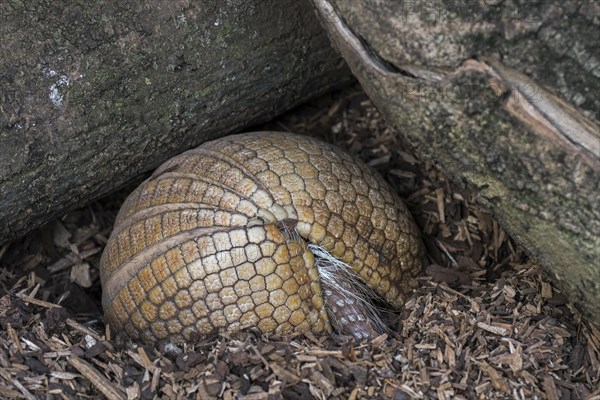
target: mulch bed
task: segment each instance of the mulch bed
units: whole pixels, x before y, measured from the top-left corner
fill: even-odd
[[[71,398],[150,399],[154,398],[237,399],[503,399],[600,399],[600,330],[583,320],[564,295],[545,276],[539,264],[528,258],[490,216],[473,204],[427,161],[417,157],[411,147],[390,130],[360,88],[352,87],[306,104],[257,129],[284,130],[320,136],[353,152],[382,173],[406,199],[424,235],[430,261],[417,289],[390,333],[364,344],[336,335],[321,337],[298,335],[290,337],[264,336],[253,330],[230,334],[217,334],[185,346],[160,344],[156,347],[131,343],[102,324],[98,270],[100,255],[110,233],[115,214],[132,186],[65,216],[0,249],[0,398],[54,399]]]

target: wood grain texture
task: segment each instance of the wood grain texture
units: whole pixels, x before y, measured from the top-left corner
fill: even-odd
[[[0,2],[0,135],[0,245],[128,184],[140,182],[146,174],[171,157],[207,141],[265,121],[307,100],[353,81],[349,70],[331,47],[308,2],[292,0],[207,0],[203,2],[154,0],[134,3],[50,1],[38,0],[30,2]]]
[[[459,1],[406,2],[389,0],[344,1],[312,0],[330,36],[369,96],[391,126],[451,179],[467,196],[492,214],[510,235],[544,266],[557,285],[590,320],[600,325],[600,178],[600,79],[597,56],[600,31],[596,27],[600,10],[597,3],[589,0],[529,2],[481,2]]]

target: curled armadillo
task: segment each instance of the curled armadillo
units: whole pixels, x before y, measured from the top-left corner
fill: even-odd
[[[414,276],[421,271],[424,251],[417,227],[403,202],[383,179],[364,164],[338,148],[309,137],[280,132],[261,132],[231,136],[206,143],[173,158],[162,165],[125,200],[101,259],[102,300],[106,319],[113,329],[124,330],[130,337],[150,341],[162,340],[181,341],[217,330],[231,331],[253,326],[265,333],[307,332],[322,333],[335,330],[361,338],[369,338],[382,328],[374,301],[399,309],[414,286]]]

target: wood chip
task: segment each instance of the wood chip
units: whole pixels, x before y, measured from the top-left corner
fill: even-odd
[[[68,362],[84,376],[103,394],[110,400],[122,400],[126,399],[126,394],[96,370],[95,368],[85,361],[76,356],[69,356]]]
[[[488,324],[481,322],[477,322],[476,324],[478,328],[480,328],[497,335],[506,336],[510,333],[508,330],[502,327],[497,326]]]
[[[430,267],[418,280],[414,294],[408,298],[400,315],[390,315],[393,324],[389,332],[368,342],[358,343],[346,338],[313,335],[286,337],[271,335],[262,338],[255,330],[216,335],[179,346],[130,343],[102,322],[98,264],[119,207],[133,187],[68,214],[51,223],[45,233],[39,230],[0,248],[0,283],[4,289],[0,302],[0,398],[133,398],[264,399],[348,398],[439,399],[505,398],[538,399],[582,398],[600,400],[600,330],[580,316],[566,297],[547,279],[540,266],[526,257],[492,216],[476,206],[429,161],[418,157],[398,133],[389,128],[363,92],[353,87],[301,107],[260,128],[264,130],[281,129],[325,137],[370,162],[404,196],[423,233]],[[72,278],[68,269],[77,264],[86,266]]]

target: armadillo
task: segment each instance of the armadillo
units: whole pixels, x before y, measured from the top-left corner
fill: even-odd
[[[394,310],[400,309],[415,286],[415,278],[422,269],[424,249],[418,229],[406,206],[387,182],[376,172],[341,149],[311,137],[279,132],[258,132],[230,136],[205,143],[165,162],[124,201],[101,259],[102,300],[106,321],[113,330],[122,330],[134,339],[149,341],[167,340],[179,342],[216,331],[233,331],[253,327],[265,333],[311,332],[317,334],[335,331],[362,339],[371,338],[383,328],[377,309],[382,303]]]

